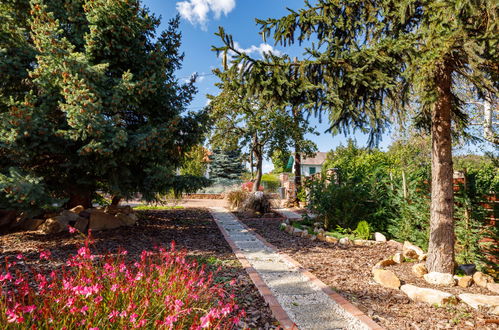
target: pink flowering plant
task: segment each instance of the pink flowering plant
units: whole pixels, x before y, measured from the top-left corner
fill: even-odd
[[[102,256],[92,254],[90,247],[91,238],[87,238],[84,244],[76,254],[68,258],[64,267],[56,270],[21,272],[19,267],[26,258],[20,253],[15,260],[6,260],[0,273],[0,323],[4,328],[21,329],[31,328],[86,329],[97,329],[114,328],[121,329],[144,328],[189,329],[215,328],[224,329],[234,328],[245,314],[236,304],[233,295],[226,292],[222,284],[214,284],[214,273],[206,271],[205,266],[186,258],[186,251],[176,251],[174,242],[169,249],[157,248],[152,251],[143,251],[138,260],[130,260],[125,250]],[[51,251],[40,251],[40,263],[50,263]]]

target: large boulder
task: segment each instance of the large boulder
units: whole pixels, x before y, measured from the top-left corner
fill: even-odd
[[[473,274],[473,280],[477,285],[482,287],[487,288],[488,284],[490,283],[494,283],[494,280],[492,276],[485,274],[481,272],[477,272]]]
[[[124,226],[133,226],[137,222],[138,218],[136,214],[134,213],[127,213],[129,214],[122,213],[118,213],[114,216],[122,222]]]
[[[499,296],[491,296],[479,294],[464,293],[459,295],[459,299],[471,307],[477,309],[483,307],[493,312],[495,312],[499,306]]]
[[[424,302],[433,305],[441,305],[449,303],[456,304],[457,300],[455,296],[449,293],[433,289],[427,288],[423,288],[408,284],[406,284],[401,286],[400,290],[404,292],[411,300],[419,302]]]
[[[374,280],[379,284],[386,288],[399,289],[401,284],[399,279],[398,278],[393,272],[389,270],[379,269],[373,269]]]
[[[83,233],[86,232],[87,228],[88,228],[89,220],[88,218],[80,217],[76,223],[75,222],[74,228]]]
[[[48,234],[54,234],[67,230],[67,228],[69,224],[65,222],[65,218],[60,216],[56,216],[56,217],[49,218],[45,220],[45,221],[38,229],[42,231],[43,233]]]
[[[487,289],[495,293],[499,294],[499,283],[488,283],[487,285]]]
[[[430,273],[423,275],[424,280],[430,284],[436,285],[439,286],[455,286],[456,282],[453,275],[449,273],[431,272]]]
[[[17,216],[17,212],[12,210],[0,210],[0,227],[9,226],[15,221]]]
[[[101,210],[95,210],[90,214],[89,225],[89,229],[93,231],[107,230],[111,229],[115,229],[123,226],[122,221],[113,215],[106,213]]]

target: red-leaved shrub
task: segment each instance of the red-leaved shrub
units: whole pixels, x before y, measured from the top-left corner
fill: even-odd
[[[113,328],[117,329],[146,328],[190,329],[213,328],[228,329],[239,323],[239,318],[244,316],[244,311],[239,309],[234,300],[234,296],[227,293],[221,286],[214,283],[213,273],[207,271],[205,267],[187,259],[185,251],[176,251],[173,242],[170,250],[159,248],[152,251],[143,251],[139,260],[128,260],[126,251],[100,256],[92,254],[89,247],[89,238],[76,255],[69,257],[64,267],[48,272],[33,270],[29,272],[21,272],[25,257],[19,254],[16,261],[5,260],[4,270],[0,270],[0,323],[3,328],[73,329],[77,328],[94,329]],[[40,251],[40,264],[49,263],[51,258],[50,251]]]
[[[241,189],[244,191],[251,192],[253,187],[254,182],[249,181],[247,182],[246,182],[241,185]],[[258,190],[263,192],[264,188],[263,186],[259,186]]]

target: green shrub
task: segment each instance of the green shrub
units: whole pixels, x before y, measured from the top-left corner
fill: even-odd
[[[321,180],[317,182],[312,182],[310,186],[309,205],[312,211],[318,215],[318,219],[324,222],[324,228],[329,229],[339,226],[346,228],[355,229],[360,219],[366,219],[374,211],[369,196],[369,191],[366,186],[361,184],[356,185],[342,184],[344,185],[327,184]]]
[[[368,222],[364,220],[363,220],[358,223],[357,227],[354,231],[355,234],[358,238],[366,240],[370,238],[371,236],[371,230]]]
[[[278,176],[274,174],[262,174],[261,184],[267,192],[276,192],[277,190],[280,186],[280,181]]]

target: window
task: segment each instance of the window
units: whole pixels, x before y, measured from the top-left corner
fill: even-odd
[[[312,175],[316,173],[316,167],[310,167],[309,170],[309,174]]]

